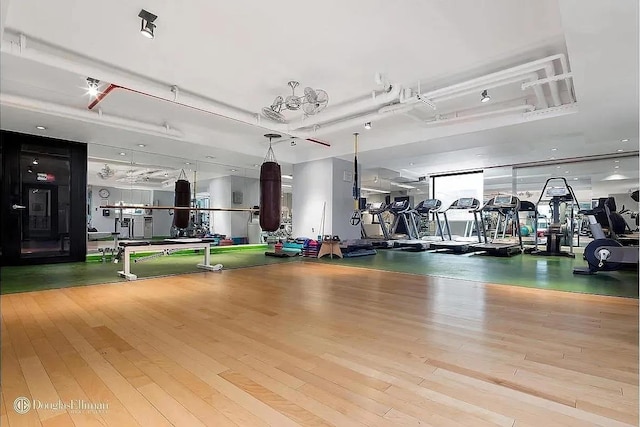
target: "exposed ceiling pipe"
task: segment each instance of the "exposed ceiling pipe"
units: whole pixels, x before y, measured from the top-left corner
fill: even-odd
[[[527,74],[540,70],[544,70],[546,65],[556,60],[559,60],[563,69],[563,73],[567,73],[570,71],[566,67],[566,58],[564,54],[557,54],[514,67],[493,73],[463,82],[421,94],[425,99],[432,99],[436,97],[447,95],[466,90],[476,89],[490,83],[515,76]],[[401,99],[401,103],[415,103],[419,101],[416,95],[406,99]]]
[[[556,80],[550,80],[548,83],[552,99],[553,106],[556,107],[560,106],[562,104],[559,93],[558,84]],[[551,78],[556,74],[553,64],[554,63],[550,63],[545,66],[544,71],[547,79]]]
[[[81,121],[94,124],[98,124],[156,136],[167,137],[172,139],[183,140],[184,135],[181,131],[161,125],[141,122],[121,117],[66,106],[24,97],[0,93],[0,104],[5,106]]]
[[[366,114],[323,125],[317,125],[312,128],[305,128],[301,131],[308,132],[314,132],[326,134],[355,126],[361,126],[367,122],[380,120],[388,117],[392,115],[401,114],[405,113],[416,108],[416,105],[405,105],[397,103],[387,106],[385,106],[376,111]]]
[[[504,86],[515,83],[530,82],[539,80],[539,76],[536,72],[532,72],[510,78],[498,81],[481,86],[482,89],[491,89]],[[439,97],[432,98],[432,101],[436,103],[472,94],[478,94],[479,87]],[[539,108],[544,109],[548,108],[548,104],[543,90],[541,86],[534,86],[532,87],[537,99]]]
[[[325,123],[333,122],[346,116],[350,116],[375,109],[385,105],[393,103],[399,99],[402,88],[399,84],[392,84],[390,90],[384,93],[355,102],[344,103],[324,111],[320,114],[312,117],[308,117],[298,122],[298,125],[289,126],[291,131],[300,130]]]
[[[473,119],[507,113],[518,112],[524,110],[528,112],[535,110],[535,106],[528,104],[521,105],[495,110],[488,111],[466,115],[449,118],[437,119],[422,122],[425,124],[431,125],[438,124],[447,124],[452,122],[465,121],[463,120]]]

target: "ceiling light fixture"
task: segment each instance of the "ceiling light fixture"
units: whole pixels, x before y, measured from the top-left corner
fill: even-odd
[[[617,169],[620,167],[616,165],[614,168]]]
[[[371,122],[367,122],[364,124],[364,128],[368,130],[370,130],[372,126]]]
[[[293,185],[286,184],[282,184],[282,187],[291,188],[292,186]]]
[[[206,158],[210,159],[214,159],[217,157],[209,155],[207,156],[206,157]]]
[[[387,191],[375,189],[363,187],[361,187],[361,190],[372,192],[381,193],[389,193],[389,191]]]
[[[565,170],[565,174],[568,174],[569,173],[568,169],[566,172]]]
[[[28,173],[33,173],[33,169],[32,166],[29,166],[27,170]]]
[[[398,183],[393,183],[391,184],[401,188],[411,189],[415,189],[416,187],[410,185]]]
[[[622,152],[625,150],[621,149],[618,149],[617,152]]]
[[[89,77],[86,80],[88,88],[88,92],[87,92],[91,97],[95,97],[97,96],[99,92],[99,88],[100,80]]]
[[[492,99],[491,98],[488,94],[487,90],[484,90],[481,94],[481,102],[484,103],[488,102]]]
[[[44,130],[48,129],[44,126],[39,125],[35,127],[37,128],[35,129]]]
[[[147,146],[144,144],[138,144],[138,147],[143,148]]]
[[[38,165],[39,163],[38,158],[34,158],[32,162],[33,165]]]
[[[141,26],[140,33],[144,36],[150,39],[154,39],[154,31],[157,26],[153,23],[157,18],[157,16],[143,9],[142,9],[138,15],[141,19]]]
[[[560,169],[562,167],[560,166],[556,166],[557,169]]]
[[[620,161],[619,160],[615,160],[614,163],[619,163]]]
[[[555,148],[551,148],[551,151],[557,151],[557,148],[553,147]]]
[[[574,181],[579,179],[576,177],[573,178]]]
[[[186,165],[190,165],[192,163],[190,162],[185,162]]]
[[[291,175],[282,175],[282,178],[291,179],[293,179],[293,176]]]
[[[555,160],[555,157],[551,156],[553,157],[550,157],[550,160]]]
[[[624,138],[626,139],[622,139],[621,142],[627,142],[630,140],[628,139]]]
[[[120,152],[119,155],[124,156],[127,154],[124,152]]]
[[[236,169],[231,169],[231,172],[235,172],[238,170]]]

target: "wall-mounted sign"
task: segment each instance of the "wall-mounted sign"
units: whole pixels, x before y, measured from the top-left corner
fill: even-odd
[[[55,182],[55,177],[53,174],[43,173],[37,173],[37,181]]]

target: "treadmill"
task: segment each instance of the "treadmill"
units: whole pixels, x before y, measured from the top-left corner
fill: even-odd
[[[481,219],[484,242],[471,245],[472,251],[482,251],[490,255],[499,256],[509,256],[523,253],[523,246],[519,221],[519,213],[520,201],[517,197],[509,195],[500,195],[491,199],[480,209],[481,215]],[[493,237],[489,239],[487,228],[484,219],[483,213],[497,213],[497,219]],[[517,235],[517,242],[509,241],[504,240],[510,222]],[[501,230],[502,232],[502,237],[498,237]]]
[[[421,238],[424,240],[431,241],[435,240],[439,240],[444,241],[445,239],[441,221],[439,215],[441,213],[444,215],[446,222],[446,212],[441,212],[439,210],[442,206],[442,202],[437,199],[428,199],[419,203],[415,208],[416,213],[422,218],[429,218],[429,214],[434,214],[435,219],[437,227],[437,231],[436,235],[432,236],[425,236]]]
[[[423,251],[428,249],[430,245],[428,241],[424,241],[419,238],[418,227],[415,220],[415,213],[408,200],[398,200],[400,201],[395,201],[389,205],[389,210],[394,216],[394,220],[390,233],[392,237],[395,235],[399,225],[402,223],[405,227],[407,238],[405,239],[393,239],[393,248],[400,248],[417,251]]]
[[[382,202],[372,202],[366,204],[366,211],[378,221],[382,232],[382,236],[368,236],[364,226],[364,222],[360,221],[361,229],[361,235],[362,239],[371,244],[373,247],[382,249],[387,248],[393,248],[393,243],[389,231],[383,217],[383,213],[387,211],[387,205]]]
[[[469,251],[471,246],[475,243],[482,243],[480,228],[480,223],[478,219],[478,211],[480,207],[480,200],[473,198],[460,198],[452,203],[448,208],[443,211],[444,214],[449,210],[465,210],[468,212],[473,214],[473,219],[477,236],[477,240],[464,237],[459,237],[455,240],[452,238],[450,224],[445,214],[445,226],[448,236],[447,240],[431,242],[431,247],[439,251],[452,251],[455,253],[464,253]]]

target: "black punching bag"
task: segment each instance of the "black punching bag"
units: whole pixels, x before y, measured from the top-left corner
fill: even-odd
[[[271,232],[278,230],[280,225],[281,213],[281,170],[280,165],[276,162],[274,154],[270,144],[267,156],[260,169],[260,226],[264,231]],[[264,135],[270,139],[280,135],[268,134]]]
[[[190,182],[186,179],[178,179],[175,184],[175,207],[190,207],[191,199]],[[176,209],[174,213],[174,226],[183,229],[189,226],[190,209]]]

